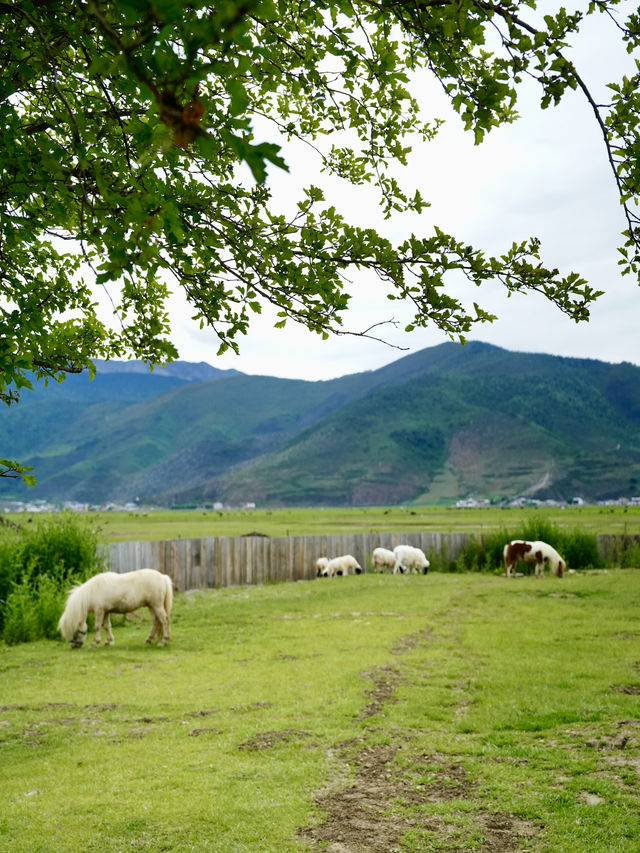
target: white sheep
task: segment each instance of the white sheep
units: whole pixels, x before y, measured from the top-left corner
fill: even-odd
[[[393,551],[382,547],[376,547],[372,554],[372,563],[374,570],[379,569],[383,571],[388,568],[392,570],[394,568],[396,559]]]
[[[326,557],[320,557],[315,561],[316,575],[318,577],[323,576],[323,572],[327,565],[330,560]]]
[[[322,576],[332,577],[336,575],[347,575],[353,572],[357,574],[362,573],[362,568],[355,558],[351,555],[344,555],[330,559],[322,572]]]
[[[422,573],[426,574],[430,565],[423,551],[419,548],[407,545],[399,545],[394,548],[395,561],[393,569],[393,573],[417,572],[422,569]]]

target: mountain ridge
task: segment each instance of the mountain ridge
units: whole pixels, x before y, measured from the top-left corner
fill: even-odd
[[[516,353],[476,341],[464,345],[447,343],[407,355],[381,368],[328,380],[306,381],[254,375],[182,363],[174,374],[145,373],[129,362],[98,366],[97,379],[41,389],[27,402],[0,413],[3,455],[33,466],[39,483],[28,491],[18,482],[1,483],[4,499],[79,500],[98,504],[135,500],[164,505],[190,502],[259,503],[265,505],[347,505],[453,501],[467,496],[497,500],[525,494],[566,500],[577,494],[592,500],[640,492],[640,368],[626,362],[617,364],[532,353]]]

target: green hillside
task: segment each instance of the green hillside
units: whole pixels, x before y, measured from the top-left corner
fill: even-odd
[[[640,434],[638,418],[626,417],[593,381],[588,383],[583,367],[544,376],[507,371],[482,375],[428,374],[369,394],[362,402],[353,403],[299,435],[278,453],[227,474],[211,487],[221,497],[235,501],[250,499],[271,504],[298,504],[308,500],[337,505],[380,504],[468,496],[499,498],[526,494],[564,499],[575,494],[591,497],[614,497],[635,492],[635,482],[640,474]],[[439,494],[437,481],[447,476],[449,494]]]
[[[28,491],[19,483],[3,484],[3,494],[101,502],[139,497],[162,500],[162,495],[179,489],[188,489],[238,463],[279,446],[305,426],[344,404],[362,389],[350,378],[314,383],[239,374],[205,382],[181,382],[167,391],[164,378],[154,394],[136,395],[131,391],[141,377],[125,375],[121,398],[100,393],[82,398],[61,386],[51,386],[27,407],[2,412],[3,453],[8,457],[17,456],[35,468],[39,485]],[[90,387],[102,388],[98,378]]]
[[[220,372],[205,380],[207,366],[180,364],[176,375],[106,372],[90,384],[86,378],[26,394],[24,403],[0,413],[1,455],[33,465],[39,482],[31,491],[15,481],[3,481],[0,494],[6,498],[73,499],[97,503],[135,499],[168,505],[193,500],[239,503],[252,500],[264,505],[359,505],[449,501],[461,497],[511,498],[522,494],[564,500],[578,494],[588,500],[640,493],[640,367],[509,351],[476,342],[461,346],[450,343],[412,354],[383,368],[322,383]]]

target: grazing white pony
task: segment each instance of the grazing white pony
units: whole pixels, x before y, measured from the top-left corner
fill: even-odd
[[[535,562],[535,576],[541,579],[544,575],[545,563],[548,563],[551,570],[558,577],[562,577],[566,567],[566,563],[554,548],[545,542],[539,541],[513,540],[505,545],[503,551],[504,564],[507,577],[513,576],[515,566],[518,560],[529,562]]]
[[[394,568],[396,559],[394,552],[388,549],[382,547],[378,547],[373,550],[372,557],[372,564],[375,570],[379,569],[383,572],[386,568],[391,570]]]
[[[84,583],[73,588],[69,593],[65,609],[58,623],[58,628],[65,640],[69,640],[72,648],[81,647],[87,636],[87,614],[93,612],[95,634],[92,646],[99,646],[101,626],[106,630],[105,645],[111,645],[113,641],[109,613],[128,613],[142,606],[148,606],[152,620],[152,628],[145,642],[150,643],[158,635],[158,645],[163,647],[170,638],[170,618],[173,596],[172,578],[153,569],[146,568],[126,573],[104,572],[94,576]]]

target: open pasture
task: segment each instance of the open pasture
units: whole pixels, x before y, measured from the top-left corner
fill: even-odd
[[[278,853],[324,850],[352,853],[403,851],[638,851],[640,839],[640,571],[620,570],[514,580],[488,575],[370,575],[176,595],[170,644],[163,648],[142,645],[149,622],[114,617],[115,646],[72,650],[60,640],[1,648],[0,747],[0,850],[15,853],[64,853],[116,851],[194,851]]]
[[[535,516],[567,530],[579,528],[586,533],[601,534],[640,534],[640,507],[584,506],[462,509],[452,507],[417,506],[413,507],[383,507],[228,510],[160,510],[133,512],[93,512],[87,515],[99,530],[101,542],[109,542],[229,536],[241,536],[255,532],[270,536],[290,536],[382,532],[450,532],[483,533],[499,529],[513,530]],[[22,514],[13,514],[6,517],[21,524],[26,517],[38,518]]]

